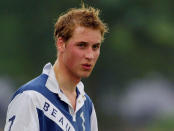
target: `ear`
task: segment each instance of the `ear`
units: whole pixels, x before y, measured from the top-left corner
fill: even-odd
[[[57,45],[57,49],[59,52],[63,52],[65,48],[65,43],[62,37],[59,37],[57,40],[56,47]]]

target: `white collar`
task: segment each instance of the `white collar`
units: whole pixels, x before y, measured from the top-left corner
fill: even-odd
[[[71,105],[68,99],[65,95],[60,89],[57,81],[55,75],[53,68],[51,64],[52,63],[48,63],[44,66],[43,71],[42,73],[48,75],[48,78],[46,83],[46,87],[52,92],[58,94],[58,96],[59,96],[61,100],[65,102],[71,106]],[[86,101],[85,95],[84,86],[82,82],[81,81],[77,84],[77,88],[79,92],[79,93],[76,104],[76,111],[83,106],[85,99]],[[81,103],[80,105],[77,103]]]

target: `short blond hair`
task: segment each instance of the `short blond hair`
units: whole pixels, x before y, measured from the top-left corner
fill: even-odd
[[[72,37],[75,27],[80,26],[86,27],[98,30],[100,30],[102,38],[102,40],[104,39],[104,35],[108,30],[108,28],[106,24],[99,18],[100,10],[92,7],[84,7],[80,8],[73,8],[69,10],[64,14],[59,16],[56,23],[55,22],[54,37],[56,42],[58,37],[61,37],[65,40],[63,41],[67,41]]]

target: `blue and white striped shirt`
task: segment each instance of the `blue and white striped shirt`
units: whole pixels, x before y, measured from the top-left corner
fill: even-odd
[[[52,66],[49,62],[44,68],[42,74],[36,78],[24,85],[20,88],[18,90],[14,95],[8,107],[6,123],[5,127],[5,131],[98,131],[96,113],[92,102],[88,95],[84,91],[84,87],[82,83],[83,82],[79,82],[76,89],[77,93],[76,106],[75,112],[73,109],[68,99],[60,89],[56,79]]]

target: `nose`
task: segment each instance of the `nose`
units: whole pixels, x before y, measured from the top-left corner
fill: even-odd
[[[89,60],[95,59],[94,58],[94,52],[90,47],[85,53],[85,58]]]

